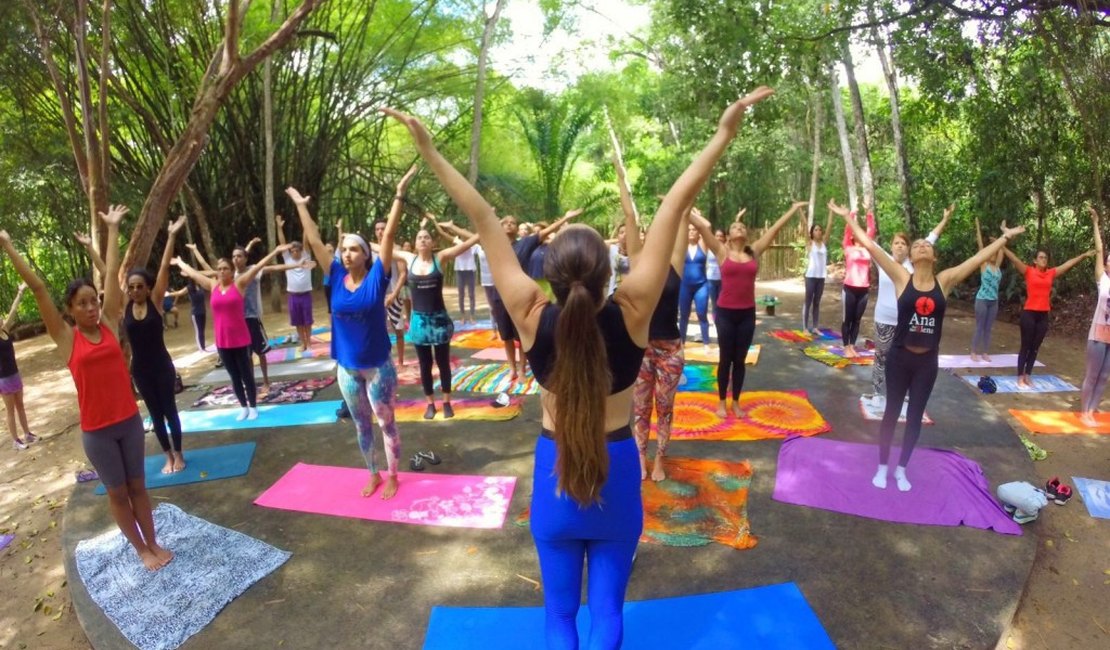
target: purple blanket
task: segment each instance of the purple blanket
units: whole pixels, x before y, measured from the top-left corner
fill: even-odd
[[[962,525],[991,530],[1002,534],[1021,535],[1021,527],[1008,516],[994,497],[979,465],[956,452],[931,448],[917,448],[907,468],[907,476],[913,487],[909,492],[899,492],[893,477],[893,466],[886,490],[876,489],[871,483],[879,462],[876,445],[845,442],[824,438],[806,438],[794,436],[784,441],[780,451],[773,499],[779,501],[892,522],[952,526]],[[898,459],[897,448],[892,451],[892,459]]]

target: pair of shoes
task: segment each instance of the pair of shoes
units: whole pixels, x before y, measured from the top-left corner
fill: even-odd
[[[444,419],[449,419],[454,417],[454,413],[453,408],[450,402],[445,402],[443,405],[443,415]]]
[[[434,404],[429,403],[423,415],[423,419],[428,420],[433,420],[437,412]]]
[[[1072,496],[1073,492],[1070,486],[1060,482],[1059,477],[1053,477],[1046,483],[1045,490],[1048,497],[1057,505],[1065,505]]]
[[[414,471],[423,471],[425,467],[425,463],[432,465],[439,465],[442,461],[434,451],[419,451],[410,458],[410,468]]]
[[[13,440],[13,450],[20,451],[28,449],[28,445],[20,440]]]

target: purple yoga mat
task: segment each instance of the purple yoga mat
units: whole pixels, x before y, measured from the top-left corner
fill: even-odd
[[[878,451],[875,445],[846,442],[823,438],[806,438],[795,436],[783,441],[780,451],[773,498],[777,501],[899,523],[953,526],[964,525],[1010,535],[1022,535],[1020,526],[1010,518],[993,496],[983,472],[977,463],[953,451],[930,448],[917,448],[907,468],[907,476],[913,487],[909,492],[899,492],[893,476],[893,466],[886,490],[875,489],[871,482],[878,465]],[[899,451],[895,447],[891,458],[897,459]]]

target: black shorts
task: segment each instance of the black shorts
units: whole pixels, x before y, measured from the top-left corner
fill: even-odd
[[[520,340],[514,324],[511,319],[496,289],[491,287],[488,296],[491,313],[500,338],[504,341],[513,341]]]
[[[251,336],[251,351],[258,355],[263,355],[271,350],[265,330],[261,320],[257,318],[246,318],[246,323]]]

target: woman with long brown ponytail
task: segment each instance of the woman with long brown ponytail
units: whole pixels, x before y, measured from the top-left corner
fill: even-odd
[[[579,648],[575,619],[580,603],[583,563],[588,557],[590,583],[588,589],[592,624],[587,648],[618,648],[623,636],[622,604],[643,520],[638,452],[629,427],[633,387],[648,340],[649,323],[670,267],[670,254],[684,213],[706,181],[710,171],[736,133],[746,109],[774,92],[762,87],[725,110],[714,137],[667,193],[648,233],[639,262],[608,301],[605,296],[610,273],[608,251],[600,235],[585,226],[570,226],[552,243],[545,261],[545,274],[557,299],[552,305],[537,284],[522,271],[490,205],[435,148],[425,127],[416,119],[391,109],[384,111],[407,126],[420,153],[479,234],[493,270],[495,284],[520,335],[522,345],[542,388],[543,430],[536,447],[531,524],[544,584],[548,648]]]

